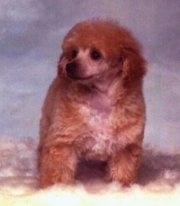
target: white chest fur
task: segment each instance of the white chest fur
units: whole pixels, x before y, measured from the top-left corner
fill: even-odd
[[[113,149],[114,151],[114,147],[116,144],[116,138],[114,137],[112,123],[112,109],[100,104],[98,107],[92,107],[88,105],[82,105],[80,109],[80,112],[83,117],[84,120],[88,126],[88,131],[90,131],[86,139],[85,140],[84,149],[83,147],[84,155],[88,158],[93,159],[94,157],[97,158],[97,157],[101,160],[103,160],[107,158],[112,152]]]

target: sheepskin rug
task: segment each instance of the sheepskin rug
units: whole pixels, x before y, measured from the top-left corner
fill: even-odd
[[[102,165],[95,163],[89,163],[85,162],[80,164],[80,171],[75,186],[67,186],[58,184],[43,190],[37,188],[37,180],[38,176],[36,168],[36,157],[37,141],[31,138],[27,138],[21,139],[5,137],[1,136],[0,139],[0,205],[3,206],[55,206],[72,206],[90,206],[94,205],[103,206],[107,205],[114,206],[132,206],[140,205],[161,206],[180,206],[180,152],[165,153],[154,151],[146,145],[139,173],[138,183],[128,188],[122,188],[121,185],[115,182],[111,183],[104,182],[102,178],[103,174],[103,169]]]

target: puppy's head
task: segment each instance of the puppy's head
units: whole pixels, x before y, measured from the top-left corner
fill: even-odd
[[[69,32],[64,39],[62,47],[63,52],[61,56],[58,69],[59,69],[59,75],[74,81],[86,84],[86,83],[100,81],[104,80],[108,82],[108,80],[112,81],[117,76],[124,81],[124,85],[130,85],[138,80],[142,79],[142,77],[145,72],[145,62],[141,54],[141,49],[139,44],[131,34],[131,33],[116,23],[111,21],[93,20],[91,21],[86,21],[75,25]]]

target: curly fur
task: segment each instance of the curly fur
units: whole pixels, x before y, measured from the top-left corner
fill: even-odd
[[[39,181],[41,187],[46,187],[59,182],[67,184],[74,182],[77,169],[80,159],[105,161],[107,164],[106,172],[108,179],[118,181],[124,185],[128,185],[136,181],[137,173],[142,153],[142,145],[145,122],[145,106],[142,89],[143,83],[143,77],[145,73],[145,61],[141,54],[141,48],[139,44],[129,31],[112,21],[94,20],[90,20],[75,25],[64,38],[61,55],[58,67],[58,74],[50,87],[44,103],[40,125],[40,131],[39,154],[38,163],[40,176]],[[74,70],[71,77],[67,74],[67,67]],[[89,57],[89,52],[96,57]],[[96,50],[102,52],[97,54]]]

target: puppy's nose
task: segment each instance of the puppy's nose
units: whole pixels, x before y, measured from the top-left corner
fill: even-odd
[[[77,64],[74,60],[73,62],[67,64],[66,66],[66,70],[68,77],[72,78],[76,78],[77,73],[76,75],[77,65]]]
[[[77,66],[76,62],[70,62],[72,63],[68,63],[66,66],[66,69],[67,73],[71,73]]]

